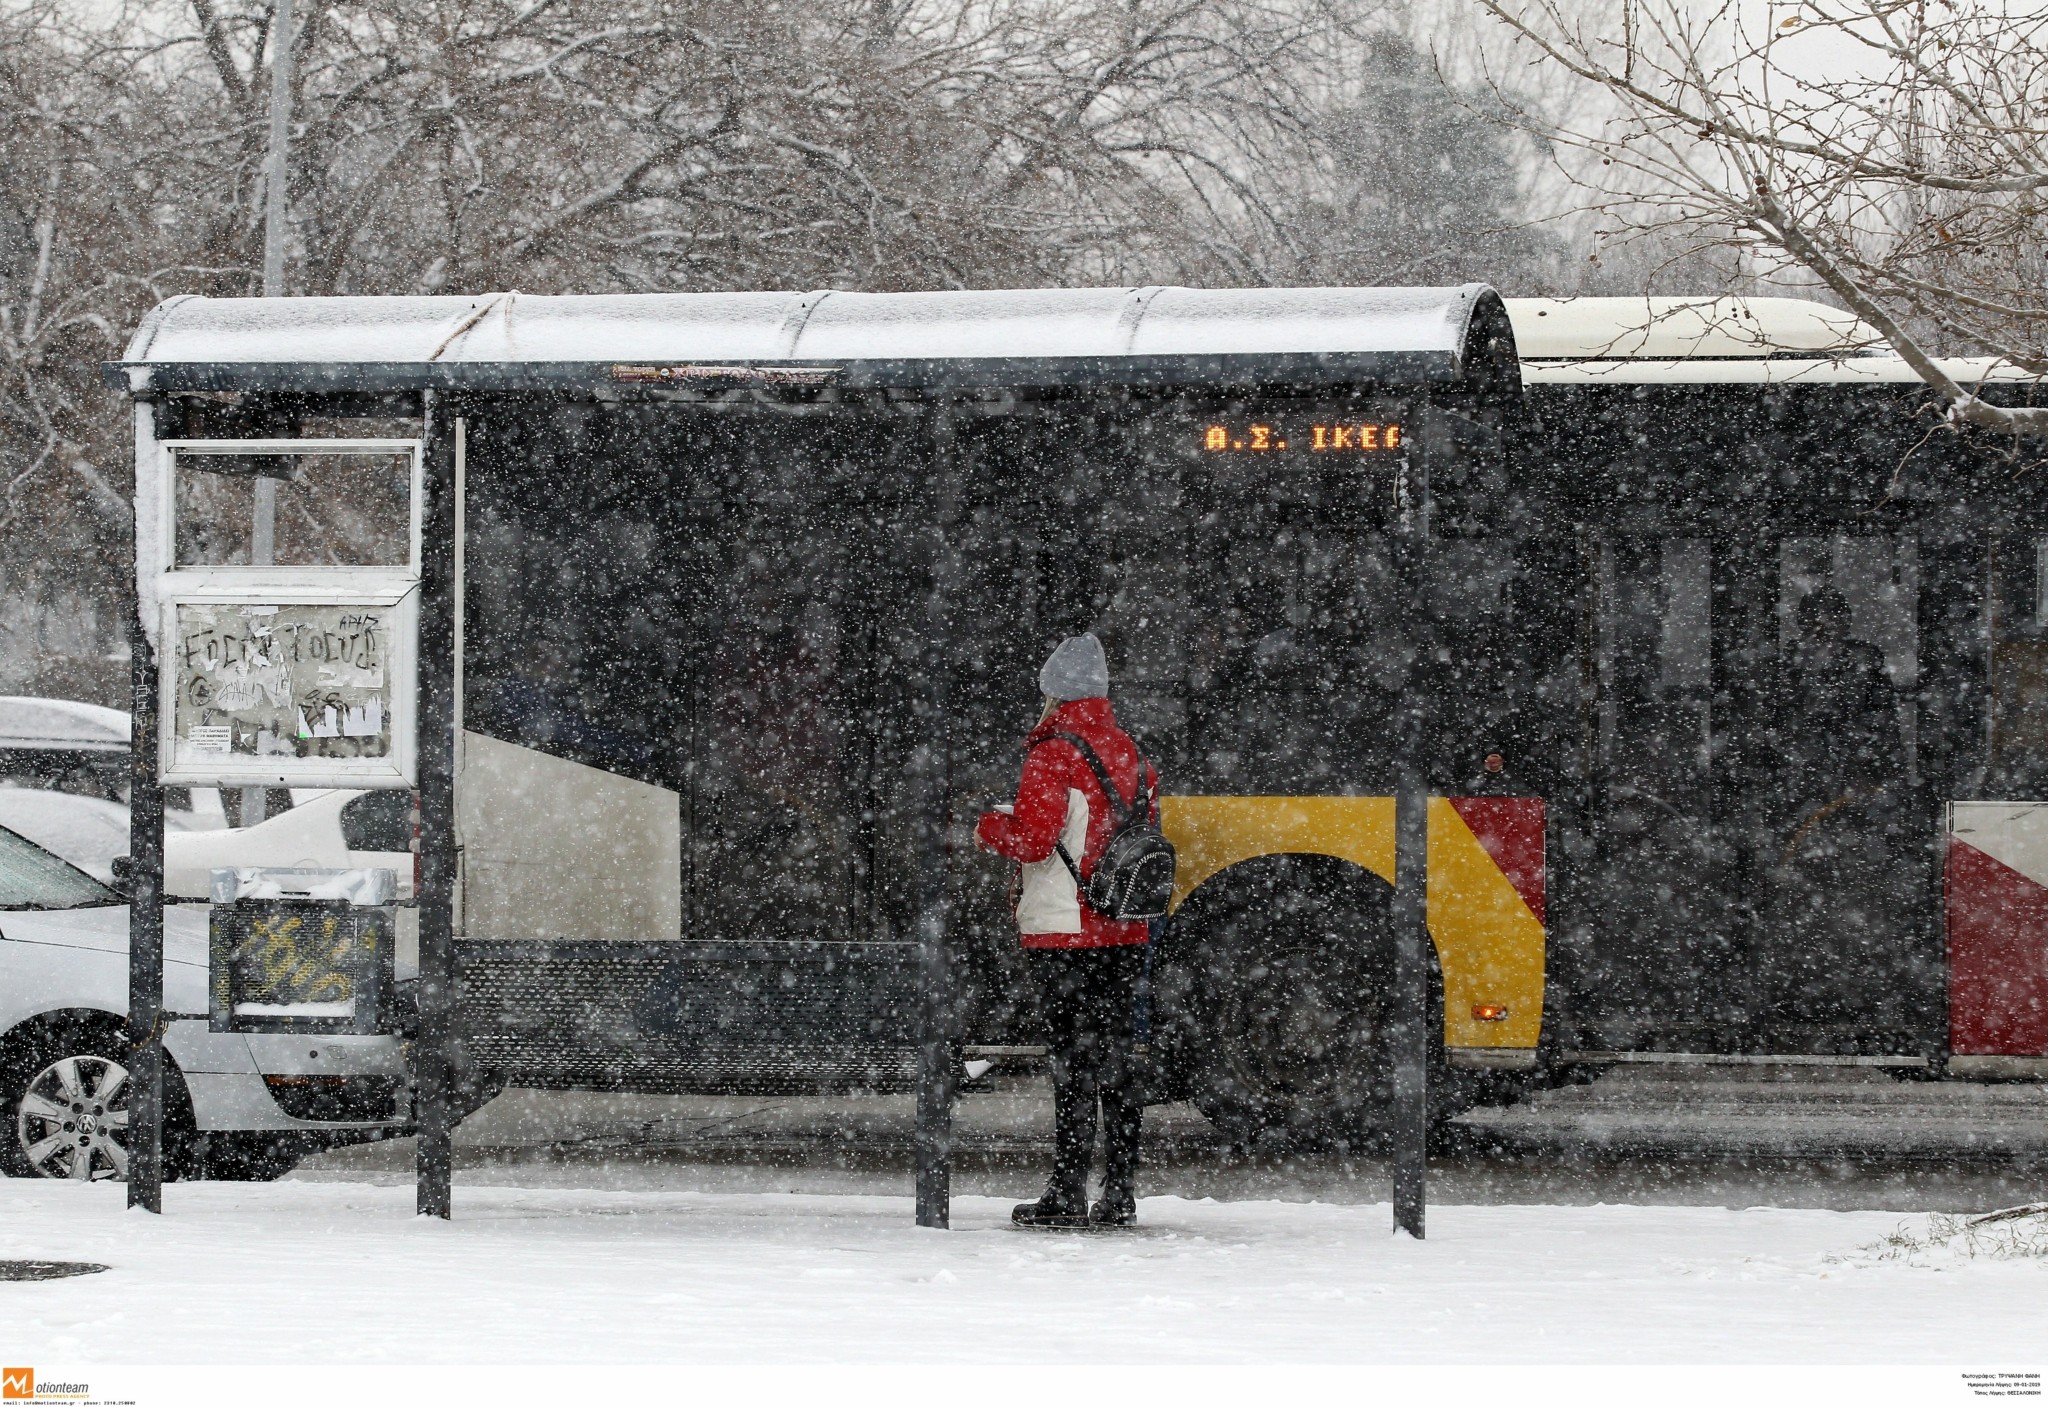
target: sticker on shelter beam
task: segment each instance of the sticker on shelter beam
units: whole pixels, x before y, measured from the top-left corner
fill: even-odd
[[[392,606],[312,604],[269,605],[187,602],[177,605],[169,658],[175,765],[178,769],[271,759],[370,759],[386,757],[392,750],[392,650],[398,609]]]
[[[616,364],[610,369],[613,380],[626,383],[657,384],[720,382],[752,382],[768,384],[816,385],[828,382],[838,374],[838,368],[692,364],[668,366],[652,366]]]

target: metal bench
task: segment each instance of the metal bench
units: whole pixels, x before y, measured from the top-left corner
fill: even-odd
[[[486,1084],[657,1092],[778,1092],[911,1089],[916,1085],[917,944],[896,942],[848,943],[555,940],[470,939],[455,943],[456,1031],[471,1078]]]

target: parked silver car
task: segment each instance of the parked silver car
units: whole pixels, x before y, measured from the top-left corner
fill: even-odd
[[[0,1168],[10,1175],[89,1180],[125,1176],[130,1095],[127,1064],[128,910],[121,894],[14,832],[0,827],[0,1122]],[[165,909],[166,1168],[170,1176],[257,1179],[277,1177],[313,1150],[409,1132],[409,1095],[402,1044],[393,1036],[229,1035],[208,1030],[206,929],[203,911],[172,906]]]

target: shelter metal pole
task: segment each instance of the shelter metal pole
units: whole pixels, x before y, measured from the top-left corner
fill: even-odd
[[[958,512],[959,464],[953,451],[950,422],[940,411],[935,424],[937,486],[933,530],[934,555],[926,628],[929,717],[924,728],[922,886],[918,933],[920,1011],[915,1143],[916,1222],[919,1226],[943,1229],[949,1227],[953,1107],[955,1098],[951,973],[947,941],[949,922],[948,855],[950,804],[950,692],[947,679],[954,665],[950,615],[959,592],[954,524]]]
[[[449,1104],[454,1016],[453,906],[455,883],[454,792],[455,484],[456,422],[446,397],[424,391],[424,501],[422,507],[417,737],[421,862],[418,894],[419,966],[418,1026],[414,1047],[414,1112],[418,1132],[416,1154],[416,1210],[421,1215],[448,1218],[452,1212],[452,1130]]]
[[[268,476],[258,476],[252,480],[253,518],[249,560],[251,565],[264,566],[273,564],[275,555],[275,525],[277,480]],[[267,811],[267,789],[260,784],[241,788],[240,824],[244,829],[265,820]]]
[[[1420,770],[1402,766],[1396,782],[1396,885],[1394,901],[1395,981],[1393,1048],[1393,1219],[1395,1229],[1422,1239],[1426,1202],[1428,990],[1424,901],[1428,797]]]
[[[1422,1240],[1426,1202],[1428,1115],[1429,981],[1426,903],[1428,806],[1427,744],[1431,685],[1437,645],[1427,549],[1429,522],[1426,465],[1401,466],[1400,511],[1392,538],[1400,597],[1407,604],[1413,659],[1403,697],[1394,769],[1396,812],[1395,890],[1393,899],[1394,981],[1392,1008],[1392,1201],[1394,1230]]]
[[[288,143],[292,105],[292,0],[275,0],[272,33],[272,72],[269,111],[269,147],[266,160],[265,225],[262,297],[283,297],[287,213]],[[252,481],[252,532],[250,565],[270,565],[274,559],[277,480],[260,475]],[[241,789],[240,824],[245,828],[265,820],[267,808],[265,787],[248,786]]]
[[[155,653],[142,626],[139,607],[130,622],[131,676],[131,723],[128,1047],[129,1102],[127,1206],[162,1212],[164,1108],[163,1093],[163,794],[157,775],[159,689]]]
[[[275,0],[272,37],[272,68],[269,113],[269,148],[267,156],[263,297],[278,297],[284,294],[284,266],[287,220],[288,142],[292,108],[292,45],[293,39],[292,0]]]
[[[950,1163],[953,1139],[954,1079],[949,960],[946,950],[944,914],[928,904],[919,924],[920,1028],[916,1114],[916,1221],[919,1226],[947,1229],[950,1215]]]

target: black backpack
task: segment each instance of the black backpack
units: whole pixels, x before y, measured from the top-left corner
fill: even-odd
[[[1174,888],[1177,859],[1175,849],[1152,819],[1151,792],[1142,782],[1150,766],[1140,754],[1137,771],[1141,792],[1126,806],[1101,760],[1086,740],[1072,733],[1060,732],[1050,735],[1074,746],[1094,773],[1111,808],[1114,828],[1090,878],[1084,882],[1077,862],[1060,840],[1054,847],[1092,910],[1112,921],[1146,921],[1166,916]]]

